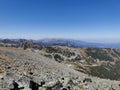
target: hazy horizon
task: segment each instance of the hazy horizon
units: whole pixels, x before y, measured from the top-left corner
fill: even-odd
[[[1,39],[20,39],[33,40],[43,40],[50,39],[48,40],[54,39],[61,40],[59,39],[64,40],[77,40],[85,42],[96,43],[100,43],[103,44],[101,43],[106,44],[116,44],[120,43],[120,40],[115,40],[117,39],[112,40],[106,39],[107,40],[103,39],[95,39],[97,40],[93,39],[82,39],[68,38],[55,38],[51,37],[53,38],[49,37],[51,38],[41,38],[37,39],[31,38],[0,38]]]
[[[73,39],[85,41],[96,42],[120,42],[120,4],[119,6],[120,2],[119,0],[35,0],[37,1],[31,0],[1,0],[0,3],[0,35],[1,33],[0,38],[14,38],[14,39],[18,38],[33,39],[54,38],[60,38]]]

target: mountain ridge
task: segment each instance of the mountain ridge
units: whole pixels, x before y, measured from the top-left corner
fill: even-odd
[[[0,39],[0,42],[3,43],[11,42],[16,43],[16,42],[19,43],[17,42],[22,43],[27,41],[31,41],[38,44],[45,46],[65,46],[77,48],[89,47],[98,48],[115,48],[120,49],[120,43],[101,43],[89,42],[80,40],[70,39],[64,39],[50,38],[46,38],[44,39],[35,40],[29,39]]]

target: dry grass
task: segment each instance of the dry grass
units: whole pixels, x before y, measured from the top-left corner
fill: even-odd
[[[0,61],[7,62],[11,61],[11,57],[9,57],[4,55],[0,55]]]
[[[5,68],[4,67],[0,67],[0,74],[5,72]]]
[[[0,45],[0,50],[3,51],[11,52],[15,53],[19,53],[27,55],[31,55],[28,51],[21,49],[8,47],[1,47]]]

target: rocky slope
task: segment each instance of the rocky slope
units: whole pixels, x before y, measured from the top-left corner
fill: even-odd
[[[25,50],[12,48],[6,47],[0,47],[0,90],[120,90],[120,81],[111,80],[107,79],[102,79],[85,74],[75,70],[75,65],[73,68],[73,63],[77,60],[78,62],[79,61],[85,65],[86,65],[86,63],[79,54],[80,50],[76,51],[77,50],[66,47],[58,47],[63,52],[57,50],[57,52],[54,50],[48,50],[48,48],[43,48],[42,50],[34,49],[29,49]],[[64,59],[60,59],[62,58],[58,56],[61,55],[65,58]],[[73,51],[74,51],[74,53],[70,53]],[[76,60],[75,60],[72,58],[76,58]],[[56,47],[53,48],[56,49]],[[72,60],[72,62],[69,61]],[[54,53],[52,52],[55,51]],[[54,55],[54,59],[53,57]]]

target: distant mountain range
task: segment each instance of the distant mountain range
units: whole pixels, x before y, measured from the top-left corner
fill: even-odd
[[[103,48],[120,48],[120,43],[96,43],[92,42],[94,43],[90,42],[87,42],[79,40],[67,39],[40,39],[42,40],[37,40],[36,42],[42,45],[47,46],[67,46],[76,48],[89,47]]]
[[[102,44],[98,43],[94,43],[86,42],[78,40],[66,39],[43,39],[36,41],[38,43],[45,46],[66,46],[78,48],[81,47],[102,47]]]
[[[65,46],[77,48],[89,47],[104,48],[120,48],[120,43],[96,43],[92,42],[94,43],[90,42],[87,42],[79,40],[67,39],[41,39],[39,40],[33,40],[33,42],[34,42],[41,45],[46,46]],[[0,44],[1,42],[6,43],[19,43],[17,42],[21,43],[29,40],[25,39],[0,39]]]

